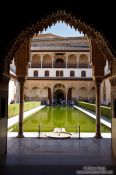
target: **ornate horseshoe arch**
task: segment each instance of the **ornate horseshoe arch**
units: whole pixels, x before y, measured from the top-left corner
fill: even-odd
[[[52,26],[52,24],[54,24],[58,21],[63,21],[68,24],[72,27],[72,26],[76,29],[74,30],[78,29],[78,30],[83,32],[88,37],[90,41],[93,40],[97,43],[100,48],[108,61],[114,60],[114,57],[107,43],[108,43],[101,34],[92,27],[79,19],[77,19],[72,15],[69,13],[68,13],[65,11],[60,10],[55,13],[53,13],[45,18],[43,18],[35,23],[28,27],[19,34],[15,40],[11,47],[7,53],[7,55],[5,59],[5,63],[7,59],[7,63],[8,62],[12,60],[17,50],[24,41],[30,40],[34,34],[35,33],[42,32],[45,28],[46,30],[48,26]]]

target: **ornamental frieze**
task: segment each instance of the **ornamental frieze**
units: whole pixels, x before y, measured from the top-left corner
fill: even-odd
[[[72,14],[68,13],[65,11],[60,10],[55,13],[53,13],[45,18],[43,18],[36,23],[29,26],[24,30],[20,33],[14,41],[13,44],[8,48],[11,48],[7,51],[7,55],[5,60],[6,62],[9,58],[10,59],[12,60],[15,55],[15,54],[17,50],[23,42],[32,38],[35,33],[41,32],[48,27],[52,26],[52,24],[54,24],[58,21],[63,21],[68,24],[72,27],[72,25],[75,29],[76,30],[82,31],[84,34],[88,36],[89,40],[95,40],[95,41],[98,45],[102,51],[103,53],[109,61],[114,59],[114,57],[109,47],[108,43],[104,37],[100,34],[100,32],[95,31],[95,29],[91,26],[87,24],[80,19],[75,18]]]

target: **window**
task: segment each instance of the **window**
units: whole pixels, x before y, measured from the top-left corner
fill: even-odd
[[[34,71],[34,72],[33,76],[36,77],[38,77],[38,71]]]
[[[86,77],[86,71],[81,71],[81,77]]]
[[[60,77],[63,77],[63,71],[60,71]]]
[[[56,77],[63,77],[63,71],[56,71]]]
[[[63,59],[62,58],[58,58],[55,62],[54,67],[57,68],[64,68],[66,66]]]
[[[56,61],[56,63],[61,64],[65,63],[64,62],[64,60],[60,58],[59,57]]]
[[[45,77],[49,77],[49,71],[45,71]]]
[[[59,75],[59,71],[56,71],[56,77],[60,76]]]
[[[70,71],[70,77],[74,77],[75,76],[75,72],[74,71]]]

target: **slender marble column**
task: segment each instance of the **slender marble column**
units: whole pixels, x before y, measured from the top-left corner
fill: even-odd
[[[41,56],[41,69],[43,66],[43,56]]]
[[[54,56],[52,56],[52,69],[54,67],[53,62],[54,64]]]
[[[19,113],[19,127],[18,136],[16,137],[23,138],[24,137],[23,132],[23,120],[24,106],[24,86],[25,78],[24,77],[20,78],[22,77],[18,77],[19,84],[20,88],[20,98]]]
[[[100,120],[101,113],[100,110],[100,85],[102,81],[96,80],[96,133],[95,138],[99,139],[102,138],[101,133]]]
[[[66,67],[67,69],[68,61],[68,56],[66,56]]]
[[[53,88],[51,88],[51,105],[53,105]]]

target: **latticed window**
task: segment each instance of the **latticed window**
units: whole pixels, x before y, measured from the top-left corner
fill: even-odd
[[[38,77],[38,71],[34,71],[34,75],[33,73],[34,77]]]
[[[63,59],[59,58],[55,61],[54,66],[56,68],[64,68],[66,66]]]
[[[59,71],[56,71],[56,77],[60,76],[59,75]]]
[[[49,77],[49,71],[45,71],[45,77]]]
[[[60,76],[63,77],[63,71],[60,71]]]
[[[81,71],[81,77],[86,77],[86,71]]]
[[[56,77],[63,77],[63,71],[56,71]]]
[[[70,77],[74,77],[75,76],[75,72],[74,71],[70,71]]]

